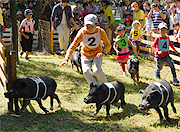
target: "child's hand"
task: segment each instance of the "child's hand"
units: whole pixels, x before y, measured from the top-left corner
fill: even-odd
[[[24,36],[26,37],[24,38],[29,39],[29,36],[27,35]]]
[[[59,66],[60,67],[64,65],[65,67],[68,63],[68,60],[64,60]]]
[[[158,53],[160,56],[163,52],[162,51],[158,51]]]
[[[103,53],[99,53],[96,55],[98,58],[103,57]]]
[[[33,34],[37,37],[39,36],[37,34]]]

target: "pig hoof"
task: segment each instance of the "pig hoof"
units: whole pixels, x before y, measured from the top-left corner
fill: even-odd
[[[52,110],[54,109],[53,106],[49,109]]]
[[[133,83],[134,87],[136,84],[134,81]]]
[[[97,112],[95,110],[94,115],[97,115]]]

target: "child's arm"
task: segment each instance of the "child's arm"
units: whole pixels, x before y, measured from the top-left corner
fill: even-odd
[[[116,54],[119,54],[119,52],[116,47],[118,46],[116,42],[114,42],[113,47],[113,48],[116,52]]]
[[[29,36],[24,34],[25,33],[21,30],[23,30],[23,26],[21,25],[19,29],[19,32],[27,39],[29,39]]]
[[[33,27],[33,34],[37,37],[39,36],[35,33],[34,24]]]
[[[128,38],[128,42],[131,46],[133,50],[133,53],[137,55],[137,47],[133,45],[132,41],[129,39]]]

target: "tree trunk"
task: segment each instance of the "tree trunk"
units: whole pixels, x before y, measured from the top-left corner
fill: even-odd
[[[37,0],[36,2],[36,6],[34,10],[34,16],[35,22],[35,26],[34,27],[36,31],[38,29],[39,21],[40,17],[41,19],[41,14],[42,8],[43,0]]]
[[[15,51],[16,55],[16,61],[19,62],[18,57],[18,33],[17,28],[16,13],[16,1],[14,0],[10,0],[10,14],[12,25],[12,38],[13,50]]]

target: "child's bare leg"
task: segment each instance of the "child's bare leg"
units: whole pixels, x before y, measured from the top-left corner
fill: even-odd
[[[27,51],[26,52],[26,57],[27,59],[30,53]]]

